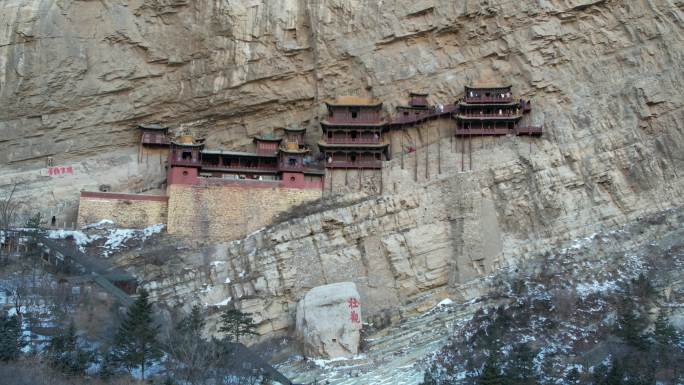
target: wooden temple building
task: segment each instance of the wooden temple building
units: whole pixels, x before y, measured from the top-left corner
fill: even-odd
[[[218,150],[206,149],[204,143],[194,141],[192,137],[186,136],[181,136],[175,141],[171,142],[169,154],[167,184],[181,183],[187,184],[196,178],[219,178],[225,180],[237,180],[280,181],[284,187],[299,188],[322,188],[324,175],[324,170],[315,163],[309,154],[310,149],[303,141],[304,129],[286,129],[286,134],[284,138],[278,138],[271,136],[262,136],[254,138],[256,146],[256,152]]]
[[[376,99],[348,96],[342,96],[326,103],[327,109],[327,117],[321,123],[323,135],[318,145],[321,152],[324,156],[326,168],[361,169],[381,169],[383,161],[388,160],[388,150],[389,144],[383,142],[383,132],[387,131],[388,125],[382,114],[382,102]]]
[[[533,135],[538,136],[542,134],[542,127],[521,126],[520,122],[524,114],[531,112],[531,103],[522,99],[514,100],[511,90],[511,86],[493,87],[472,87],[466,86],[464,96],[459,102],[453,116],[457,122],[455,134],[457,136],[510,135]]]
[[[141,131],[140,142],[142,146],[151,147],[168,147],[170,143],[168,135],[168,127],[161,125],[157,123],[152,123],[150,124],[142,124],[137,127]]]

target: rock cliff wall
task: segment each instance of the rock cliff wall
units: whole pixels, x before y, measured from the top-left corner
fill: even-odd
[[[136,160],[133,124],[147,119],[186,125],[218,145],[247,146],[250,136],[292,123],[314,123],[320,99],[342,93],[370,93],[394,106],[412,89],[430,92],[434,101],[450,102],[462,92],[463,85],[474,82],[507,83],[534,104],[529,123],[543,124],[544,138],[485,138],[463,142],[445,135],[440,141],[423,130],[410,132],[418,152],[394,158],[383,170],[383,195],[278,224],[242,240],[187,254],[183,270],[170,271],[163,266],[144,270],[149,289],[172,305],[196,301],[218,306],[235,300],[243,310],[254,312],[262,332],[287,330],[294,322],[294,304],[310,287],[338,281],[355,281],[370,318],[390,308],[420,306],[423,296],[435,298],[449,288],[469,297],[467,282],[498,267],[555,247],[557,243],[597,228],[615,226],[646,214],[682,204],[684,185],[681,177],[684,111],[682,107],[684,2],[665,0],[612,1],[608,0],[468,1],[206,1],[5,1],[1,20],[8,20],[0,37],[0,161],[3,165],[2,184],[24,180],[24,194],[37,196],[53,189],[55,201],[66,199],[95,178],[129,189],[160,177],[158,167],[150,170]],[[65,183],[39,175],[44,156],[82,166],[85,176]]]

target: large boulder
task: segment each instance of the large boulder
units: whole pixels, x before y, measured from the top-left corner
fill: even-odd
[[[355,284],[351,282],[342,282],[312,288],[298,303],[296,318],[296,334],[303,347],[304,354],[311,357],[334,358],[343,357],[350,358],[357,355],[362,325],[361,316],[360,297]]]

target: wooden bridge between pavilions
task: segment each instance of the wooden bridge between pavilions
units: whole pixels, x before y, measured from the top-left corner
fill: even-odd
[[[448,117],[453,113],[458,111],[458,105],[454,104],[449,104],[440,107],[434,106],[424,109],[416,109],[414,113],[410,113],[406,115],[399,114],[391,119],[389,125],[397,127],[405,125],[412,125],[445,116]]]

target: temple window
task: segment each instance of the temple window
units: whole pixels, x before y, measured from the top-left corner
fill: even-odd
[[[288,164],[291,166],[295,166],[297,165],[297,161],[296,158],[289,158],[288,160]]]
[[[380,160],[381,156],[380,153],[375,153],[375,158],[376,160]]]
[[[357,158],[356,154],[351,154],[350,157],[351,162],[356,162]]]
[[[357,133],[356,131],[352,131],[351,133],[351,137],[352,139],[356,139],[357,137]]]
[[[333,134],[330,130],[327,134],[328,138],[332,138],[333,136]]]
[[[182,159],[185,160],[192,159],[192,154],[193,153],[184,151],[182,154]]]

